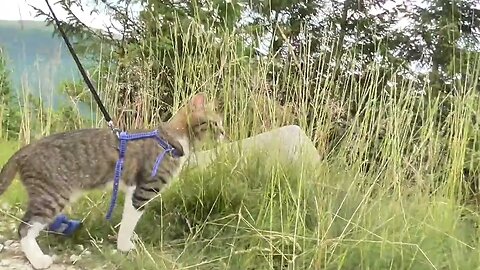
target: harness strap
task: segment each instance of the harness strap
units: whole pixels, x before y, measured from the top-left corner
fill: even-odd
[[[162,139],[158,134],[158,130],[151,131],[153,132],[148,132],[129,134],[126,132],[120,132],[118,136],[120,142],[119,147],[119,159],[118,159],[115,167],[113,189],[112,196],[109,209],[106,216],[106,220],[110,220],[112,214],[115,207],[118,195],[118,191],[120,180],[122,174],[125,155],[128,141],[133,141],[143,139],[154,138],[164,150],[157,157],[154,165],[152,170],[151,177],[153,177],[157,174],[158,168],[167,153],[169,153],[174,156],[178,156],[180,155],[174,151],[178,149],[176,149],[167,142]]]
[[[165,149],[162,153],[158,155],[153,168],[152,170],[151,177],[153,177],[157,174],[158,168],[166,154],[168,153],[172,153],[175,149],[173,148],[169,148],[171,149]]]
[[[118,196],[118,192],[119,184],[123,168],[124,159],[127,145],[127,139],[124,138],[125,132],[121,132],[119,135],[119,142],[120,140],[119,149],[119,157],[116,163],[114,175],[113,188],[111,200],[109,209],[106,216],[106,219],[109,220],[111,219],[111,216],[115,207],[117,198]]]

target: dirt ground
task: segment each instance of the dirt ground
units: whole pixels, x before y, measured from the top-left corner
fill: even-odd
[[[32,270],[34,269],[26,259],[23,254],[20,248],[20,243],[15,240],[7,240],[0,243],[0,270],[7,270],[5,269],[14,270]],[[70,264],[65,264],[59,257],[54,255],[54,263],[48,270],[75,270],[80,269]],[[69,258],[71,262],[74,262],[76,258],[73,256]]]

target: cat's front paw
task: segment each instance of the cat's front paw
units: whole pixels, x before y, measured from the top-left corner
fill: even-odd
[[[127,252],[135,248],[135,246],[131,240],[121,240],[117,242],[117,248],[118,250],[123,252]]]
[[[29,260],[33,267],[33,268],[38,269],[45,269],[50,267],[53,263],[53,259],[51,256],[47,255],[43,255],[30,259],[32,260]]]

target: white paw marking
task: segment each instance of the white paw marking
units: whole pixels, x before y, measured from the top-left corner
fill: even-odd
[[[47,225],[36,222],[31,225],[26,235],[22,238],[20,242],[22,250],[28,260],[32,265],[36,269],[44,269],[49,267],[52,265],[53,261],[52,257],[44,254],[38,245],[36,239],[41,231],[47,226]]]
[[[43,255],[36,257],[32,258],[29,260],[32,265],[35,269],[45,269],[50,267],[53,263],[53,259],[51,256],[47,255]]]
[[[136,187],[134,186],[132,187],[128,187],[125,196],[125,201],[121,223],[117,238],[117,249],[124,252],[127,252],[134,248],[135,246],[131,240],[133,236],[135,227],[143,213],[143,211],[139,211],[134,208],[132,204],[132,197]]]
[[[118,239],[120,240],[117,243],[117,248],[118,250],[123,252],[127,252],[135,248],[135,246],[131,240]]]

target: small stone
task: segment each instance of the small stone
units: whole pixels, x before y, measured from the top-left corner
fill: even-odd
[[[4,245],[8,247],[9,246],[11,246],[14,242],[14,240],[6,240],[4,243]]]
[[[80,259],[80,256],[76,255],[71,255],[69,259],[70,259],[70,262],[74,263]]]
[[[10,261],[11,260],[6,259],[4,259],[0,261],[0,266],[9,266],[11,264]]]
[[[20,243],[18,242],[12,241],[14,242],[9,245],[9,249],[19,249],[20,247]]]
[[[3,210],[7,210],[10,209],[10,204],[6,203],[3,203],[1,206],[1,207]]]

